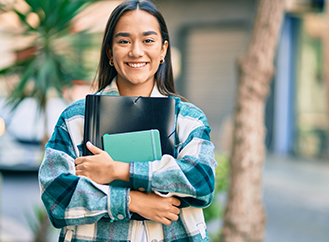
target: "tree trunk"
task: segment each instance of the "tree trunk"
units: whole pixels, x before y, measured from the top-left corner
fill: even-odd
[[[227,204],[224,217],[224,225],[221,240],[223,242],[258,242],[263,240],[264,234],[266,217],[262,202],[262,174],[263,162],[265,158],[265,146],[264,142],[265,136],[264,116],[265,104],[265,100],[268,94],[274,71],[274,63],[275,52],[285,8],[285,0],[260,0],[251,37],[251,41],[246,54],[240,57],[238,61],[239,74],[239,78],[237,100],[234,117],[234,123],[233,142],[230,160],[230,176],[231,178]]]

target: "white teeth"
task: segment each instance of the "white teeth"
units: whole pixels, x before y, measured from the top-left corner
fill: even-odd
[[[127,63],[130,67],[137,68],[138,68],[142,67],[146,65],[146,63]]]

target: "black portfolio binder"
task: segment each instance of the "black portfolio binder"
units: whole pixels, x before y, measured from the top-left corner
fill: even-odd
[[[159,129],[160,135],[162,154],[167,154],[174,155],[175,109],[175,101],[173,98],[161,97],[136,97],[120,96],[98,95],[86,95],[85,119],[84,134],[83,151],[83,155],[89,155],[91,154],[85,145],[88,140],[98,147],[103,149],[102,138],[104,134],[111,134],[138,131],[154,129]]]
[[[162,154],[167,154],[174,155],[175,119],[175,101],[173,98],[161,97],[136,97],[120,96],[98,95],[86,95],[85,119],[84,130],[83,155],[91,155],[91,153],[86,147],[86,142],[89,141],[98,147],[104,150],[103,143],[103,135],[155,129],[159,130],[160,134],[161,148]],[[143,217],[135,213],[131,216],[133,220],[146,220]]]

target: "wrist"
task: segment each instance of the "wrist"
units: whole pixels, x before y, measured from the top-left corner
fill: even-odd
[[[134,191],[130,190],[129,195],[128,208],[130,212],[138,212],[138,196],[140,195],[138,191]]]
[[[130,165],[131,164],[122,162],[114,161],[113,166],[114,164],[114,179],[116,180],[120,180],[124,181],[129,182],[129,171]]]

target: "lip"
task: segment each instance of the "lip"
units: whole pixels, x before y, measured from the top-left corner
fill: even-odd
[[[126,64],[129,68],[136,69],[140,69],[144,67],[149,63],[147,62],[125,62],[125,66]]]

